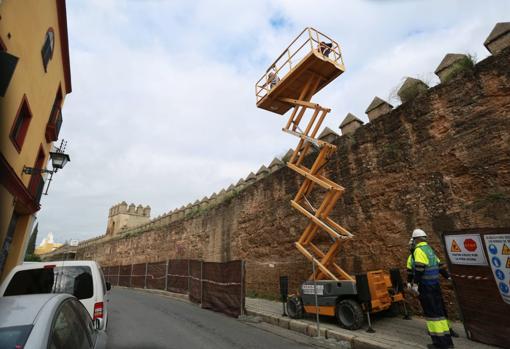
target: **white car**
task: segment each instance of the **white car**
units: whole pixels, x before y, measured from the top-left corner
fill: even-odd
[[[30,294],[53,293],[68,293],[74,295],[85,307],[94,321],[97,319],[100,324],[98,328],[105,331],[107,326],[108,316],[108,292],[111,287],[109,283],[105,282],[103,273],[99,265],[94,261],[55,261],[51,262],[32,262],[19,265],[12,269],[0,286],[0,296],[12,296]]]

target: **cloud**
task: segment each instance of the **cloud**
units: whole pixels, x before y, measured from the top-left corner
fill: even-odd
[[[385,98],[404,76],[423,76],[435,82],[432,72],[446,52],[474,52],[482,59],[487,53],[481,45],[496,21],[502,21],[510,9],[507,2],[449,1],[353,1],[346,4],[331,0],[314,3],[302,0],[262,1],[96,1],[68,1],[68,16],[73,92],[66,98],[61,136],[69,140],[70,164],[54,177],[48,196],[43,198],[39,219],[40,238],[52,230],[57,240],[82,239],[102,234],[105,230],[108,208],[121,200],[152,206],[153,217],[227,187],[295,145],[296,140],[280,131],[284,119],[255,108],[254,84],[297,33],[307,26],[313,26],[337,39],[341,44],[348,71],[317,96],[316,100],[333,109],[327,125],[336,130],[346,113],[351,111],[365,120],[364,111],[375,94]]]

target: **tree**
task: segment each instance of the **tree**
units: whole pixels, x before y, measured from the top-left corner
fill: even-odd
[[[30,237],[27,247],[25,255],[25,261],[33,261],[37,237],[38,229],[38,223],[37,223]]]

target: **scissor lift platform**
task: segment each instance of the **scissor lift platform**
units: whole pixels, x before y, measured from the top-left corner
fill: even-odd
[[[300,95],[308,81],[316,77],[320,78],[315,94],[345,71],[339,46],[334,40],[312,28],[305,28],[301,34],[293,41],[270,67],[266,73],[260,78],[256,85],[257,107],[283,115],[296,105],[281,100],[281,98],[300,99]],[[276,74],[279,80],[275,85],[271,84],[271,73]]]

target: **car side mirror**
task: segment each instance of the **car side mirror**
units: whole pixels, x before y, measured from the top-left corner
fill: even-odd
[[[103,321],[105,321],[101,318],[96,318],[94,321],[94,326],[96,330],[101,330],[103,326]]]
[[[111,290],[111,283],[110,282],[106,282],[106,290],[109,291]]]

